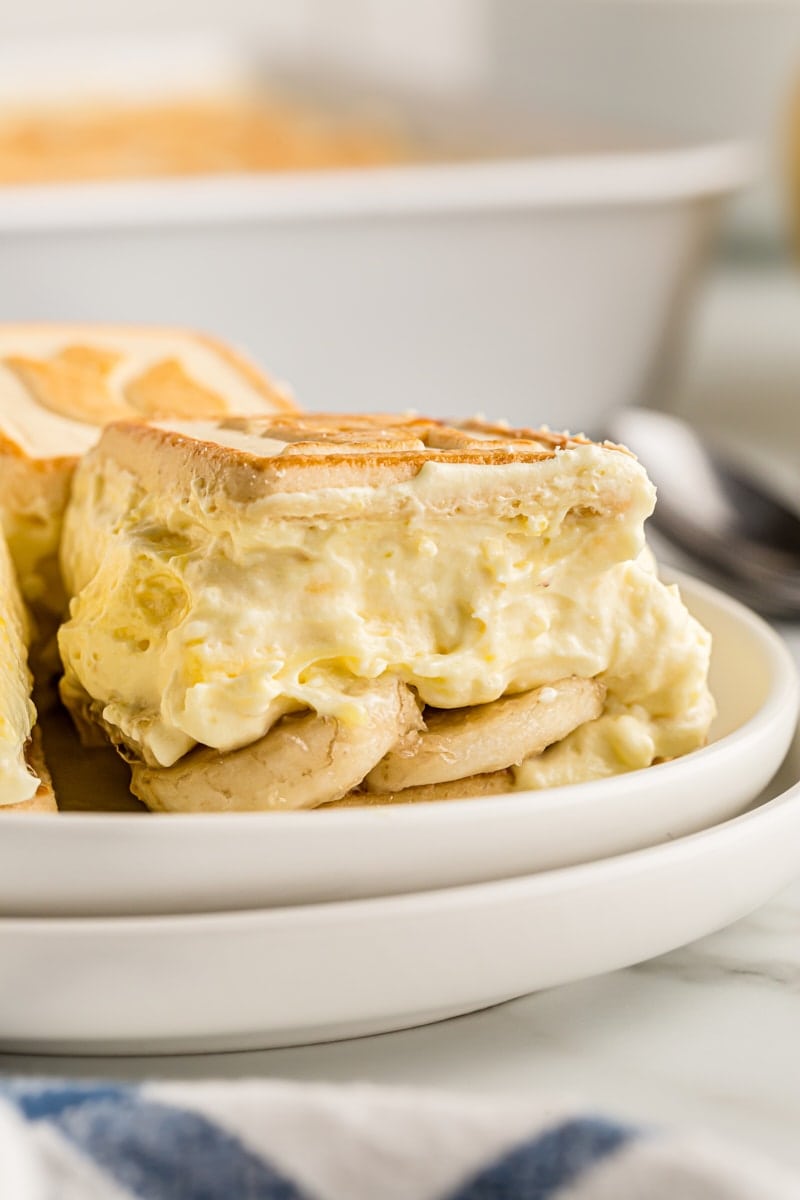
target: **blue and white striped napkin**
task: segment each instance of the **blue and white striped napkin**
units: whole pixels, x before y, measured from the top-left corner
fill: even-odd
[[[799,1200],[800,1180],[735,1149],[704,1139],[635,1128],[583,1112],[518,1101],[475,1100],[444,1094],[378,1088],[255,1081],[129,1085],[21,1079],[0,1081],[0,1200],[299,1200],[674,1200]]]

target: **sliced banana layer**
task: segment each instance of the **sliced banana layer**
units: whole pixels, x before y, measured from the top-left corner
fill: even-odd
[[[454,800],[501,794],[515,790],[512,772],[504,770],[487,774],[436,784],[407,788],[397,792],[369,792],[361,790],[352,791],[342,798],[325,806],[329,808],[376,806]]]
[[[369,722],[353,725],[311,713],[284,717],[260,741],[226,754],[206,748],[194,751],[169,768],[156,768],[141,764],[133,765],[131,789],[150,809],[172,812],[286,810],[309,809],[335,801],[356,787],[373,766],[402,738],[422,725],[419,706],[411,691],[401,682],[388,678],[372,681],[364,692],[369,698]]]
[[[378,764],[367,776],[366,785],[370,791],[392,793],[423,786],[434,785],[503,770],[541,752],[548,746],[562,739],[576,728],[600,715],[605,697],[605,687],[595,680],[572,676],[528,692],[470,708],[438,711],[427,716],[423,730],[412,729]]]

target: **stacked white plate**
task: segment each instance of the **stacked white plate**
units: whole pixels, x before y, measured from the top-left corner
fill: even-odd
[[[682,579],[682,591],[692,610],[713,633],[712,687],[720,710],[709,746],[685,758],[620,777],[552,790],[433,804],[286,814],[151,816],[136,812],[74,812],[52,816],[4,815],[0,843],[0,1047],[9,1050],[92,1053],[200,1050],[264,1047],[366,1034],[435,1020],[658,955],[722,926],[754,909],[800,872],[800,748],[796,743],[777,778],[797,727],[798,683],[792,655],[770,627],[738,604],[696,581]],[[124,787],[123,777],[104,774],[96,755],[69,762],[65,740],[55,770],[58,782],[95,800],[99,791]]]

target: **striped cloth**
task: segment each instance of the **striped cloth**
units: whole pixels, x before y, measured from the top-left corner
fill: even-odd
[[[704,1139],[639,1129],[586,1113],[522,1101],[477,1101],[451,1095],[356,1086],[303,1085],[258,1081],[127,1085],[22,1079],[0,1081],[0,1199],[5,1200],[353,1200],[731,1200],[799,1200],[800,1180],[734,1149]]]

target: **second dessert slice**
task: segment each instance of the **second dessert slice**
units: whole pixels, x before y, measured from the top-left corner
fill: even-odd
[[[72,475],[79,458],[97,442],[102,426],[114,420],[169,417],[219,417],[228,413],[263,413],[295,409],[292,403],[262,372],[225,345],[189,331],[116,326],[55,324],[51,325],[0,325],[0,516],[24,596],[47,638],[63,610],[64,597],[57,565],[63,511],[68,498]]]

